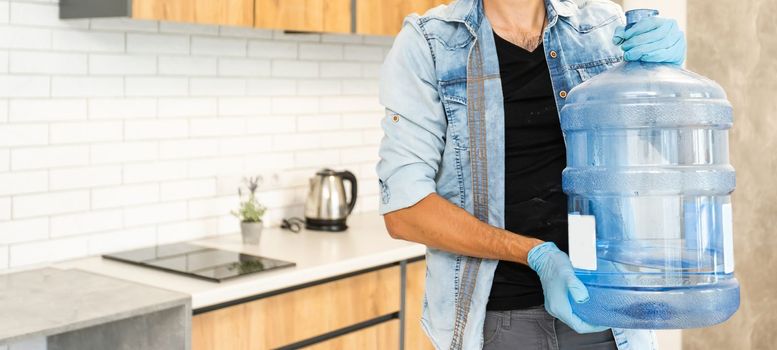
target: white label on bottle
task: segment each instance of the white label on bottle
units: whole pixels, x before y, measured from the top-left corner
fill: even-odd
[[[722,204],[722,222],[723,244],[723,251],[724,273],[730,273],[734,271],[734,264],[733,219],[732,208],[730,203]]]
[[[594,216],[588,215],[569,214],[568,217],[569,256],[572,264],[575,268],[587,270],[597,270],[596,244],[596,225]]]

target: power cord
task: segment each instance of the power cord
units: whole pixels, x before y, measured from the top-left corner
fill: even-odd
[[[297,233],[301,231],[304,226],[305,221],[301,218],[297,217],[286,218],[282,219],[281,229],[286,229],[292,232]]]

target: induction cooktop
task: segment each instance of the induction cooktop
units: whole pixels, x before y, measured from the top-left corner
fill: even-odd
[[[104,258],[185,275],[192,277],[218,282],[237,277],[278,268],[294,266],[294,263],[280,260],[186,243],[174,243],[103,255]]]

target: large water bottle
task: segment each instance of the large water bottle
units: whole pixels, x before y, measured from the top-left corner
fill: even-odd
[[[572,303],[575,313],[591,324],[622,328],[655,329],[703,327],[723,322],[735,312],[739,305],[739,285],[733,274],[734,266],[730,193],[735,189],[735,174],[728,157],[728,131],[732,125],[732,109],[721,86],[708,79],[675,65],[634,62],[626,62],[585,82],[569,92],[566,104],[561,111],[561,123],[567,142],[567,167],[563,173],[563,187],[569,198],[569,240],[570,256],[577,275],[587,285],[591,300],[582,304]],[[654,10],[634,10],[626,13],[628,25],[632,25],[641,18],[659,14]]]

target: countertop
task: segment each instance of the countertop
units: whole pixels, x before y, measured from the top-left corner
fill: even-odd
[[[51,268],[44,268],[0,275],[0,344],[28,338],[59,334],[175,307],[182,306],[188,310],[189,296],[183,294],[78,270],[62,270]]]
[[[295,262],[296,266],[253,274],[217,283],[96,257],[82,259],[56,264],[57,268],[75,268],[191,295],[194,310],[284,289],[422,256],[425,254],[425,247],[419,244],[393,239],[388,235],[381,216],[374,212],[353,215],[348,218],[349,229],[343,232],[323,232],[303,230],[297,234],[277,228],[266,228],[258,245],[243,244],[239,234],[222,236],[190,242],[194,244]]]

